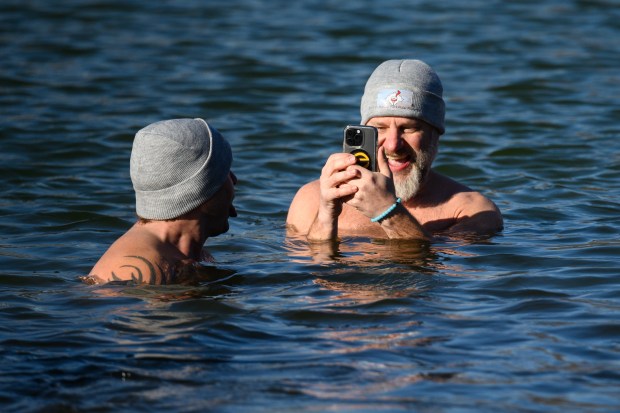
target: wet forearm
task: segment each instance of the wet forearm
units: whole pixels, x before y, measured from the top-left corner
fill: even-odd
[[[325,240],[332,240],[337,238],[338,228],[338,222],[337,218],[322,214],[319,212],[315,218],[308,232],[307,237],[308,240],[316,241]]]
[[[380,222],[382,228],[390,239],[407,239],[430,240],[431,236],[424,229],[418,221],[403,207],[399,206],[388,216]]]

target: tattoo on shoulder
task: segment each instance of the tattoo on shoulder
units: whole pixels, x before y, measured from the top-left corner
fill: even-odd
[[[153,284],[164,284],[165,280],[164,271],[160,265],[155,265],[147,259],[141,256],[129,255],[124,258],[137,259],[147,266],[147,270],[145,274],[138,264],[125,264],[120,266],[120,268],[127,268],[131,269],[131,281],[138,284],[146,283]],[[113,281],[123,281],[113,270],[111,274]]]

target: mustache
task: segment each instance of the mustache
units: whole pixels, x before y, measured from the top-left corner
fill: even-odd
[[[395,159],[410,158],[412,162],[416,162],[418,158],[419,160],[420,155],[414,150],[400,150],[402,151],[390,152],[385,152],[385,155],[388,159],[391,158]]]

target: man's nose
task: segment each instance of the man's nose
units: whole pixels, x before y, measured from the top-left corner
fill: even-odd
[[[229,211],[229,216],[232,217],[237,217],[237,212],[235,206],[231,204]]]
[[[388,128],[384,133],[384,137],[382,145],[387,153],[394,153],[398,151],[402,145],[402,139],[398,131],[398,129],[394,128]]]

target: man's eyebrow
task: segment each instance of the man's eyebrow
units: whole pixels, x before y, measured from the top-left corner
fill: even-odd
[[[371,126],[378,127],[384,127],[389,124],[386,122],[376,122],[371,125]]]

